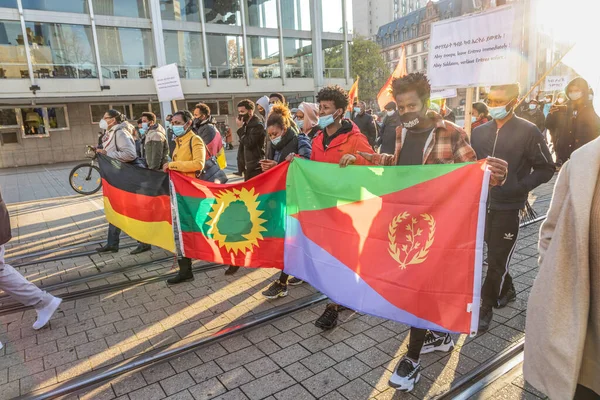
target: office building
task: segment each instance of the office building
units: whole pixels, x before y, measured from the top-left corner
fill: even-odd
[[[264,94],[282,92],[293,106],[304,100],[313,100],[315,92],[324,85],[335,83],[347,87],[351,86],[346,43],[351,40],[352,10],[349,0],[0,0],[0,167],[31,165],[82,159],[86,145],[96,145],[99,131],[98,122],[108,108],[118,109],[131,120],[139,117],[143,111],[152,111],[161,118],[172,110],[170,102],[158,103],[152,72],[155,67],[176,62],[186,99],[176,103],[177,109],[191,108],[200,101],[207,103],[221,126],[228,123],[235,132],[236,103],[243,98],[257,99]]]

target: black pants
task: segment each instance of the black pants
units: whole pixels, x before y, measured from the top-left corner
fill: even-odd
[[[512,284],[512,278],[509,273],[509,266],[512,255],[515,248],[519,231],[519,210],[489,210],[487,214],[485,232],[485,240],[488,246],[488,266],[487,275],[484,282],[481,293],[484,307],[492,307],[497,305],[498,298],[505,294]]]
[[[420,354],[423,347],[425,341],[425,337],[428,330],[419,328],[411,327],[410,332],[409,342],[407,356],[409,358],[416,361],[420,359]],[[438,336],[445,336],[447,333],[438,332],[434,332]]]
[[[287,280],[288,282],[289,275],[282,271],[280,274],[279,279],[278,279],[281,284],[287,285]]]

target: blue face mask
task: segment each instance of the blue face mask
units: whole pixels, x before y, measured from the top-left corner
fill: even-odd
[[[362,110],[358,107],[354,107],[354,112],[356,113],[360,113],[361,111]]]
[[[335,120],[334,116],[335,112],[332,114],[331,114],[324,116],[319,117],[319,120],[318,125],[323,129],[324,129],[335,122]]]
[[[172,126],[173,134],[178,137],[183,136],[186,132],[185,127],[181,125],[174,125]]]
[[[143,128],[139,128],[139,132],[141,136],[144,136],[146,134],[147,130],[148,129]]]
[[[147,123],[142,123],[142,128],[146,131],[148,130],[149,126],[149,124]]]
[[[303,122],[305,121],[301,120],[297,120],[299,121],[296,121],[296,124],[299,129],[302,129],[303,127]]]
[[[271,139],[272,144],[275,145],[279,144],[281,142],[282,138],[280,135],[279,137],[278,137]]]
[[[509,113],[510,112],[506,109],[507,105],[503,106],[495,107],[490,107],[489,109],[489,113],[491,117],[495,120],[501,120],[507,117]]]
[[[477,118],[474,116],[471,117],[471,122],[473,123],[477,121]]]

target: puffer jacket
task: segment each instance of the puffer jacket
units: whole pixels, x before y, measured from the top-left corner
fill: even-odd
[[[243,149],[243,157],[245,169],[245,179],[247,180],[258,175],[262,172],[259,161],[264,158],[265,150],[265,140],[266,136],[265,129],[256,115],[254,115],[247,123],[237,130],[237,133],[240,139],[240,148]]]
[[[149,169],[156,170],[160,170],[164,164],[168,161],[169,153],[169,148],[164,128],[160,124],[156,124],[151,126],[145,136],[144,141],[144,156]]]
[[[278,164],[284,161],[288,155],[294,153],[305,159],[310,159],[311,151],[311,142],[305,134],[298,134],[296,128],[290,127],[282,137],[282,140],[277,145],[273,145],[269,139],[267,144],[266,155],[267,159],[276,161]]]
[[[132,125],[127,122],[123,122],[113,126],[105,132],[102,138],[102,143],[103,149],[107,152],[107,156],[116,160],[129,163],[135,161],[137,157],[135,142],[131,133],[134,128]]]
[[[1,194],[1,189],[0,191],[0,246],[6,244],[12,238],[11,231],[10,219],[6,204],[3,200]]]
[[[329,137],[321,130],[315,137],[312,142],[312,147],[311,160],[321,162],[334,163],[338,163],[344,154],[355,154],[359,151],[371,154],[373,151],[366,136],[362,134],[358,126],[348,119],[343,119],[339,130]],[[373,165],[362,157],[356,156],[356,165]]]
[[[173,154],[173,161],[169,163],[169,169],[183,173],[188,176],[195,177],[197,171],[202,171],[204,168],[206,157],[206,153],[205,146],[201,138],[195,134],[191,129],[187,133],[180,137],[176,138],[176,147]]]
[[[219,165],[223,169],[227,167],[222,137],[215,125],[216,121],[213,117],[209,117],[207,120],[195,122],[191,129],[204,141],[207,150],[206,155],[208,159],[211,155],[216,157]]]

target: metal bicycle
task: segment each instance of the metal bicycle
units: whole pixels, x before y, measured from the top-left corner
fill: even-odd
[[[100,171],[98,164],[96,161],[97,155],[94,146],[87,146],[85,156],[91,158],[90,162],[77,165],[71,171],[69,177],[69,183],[73,190],[84,195],[90,195],[99,191],[102,185]]]

